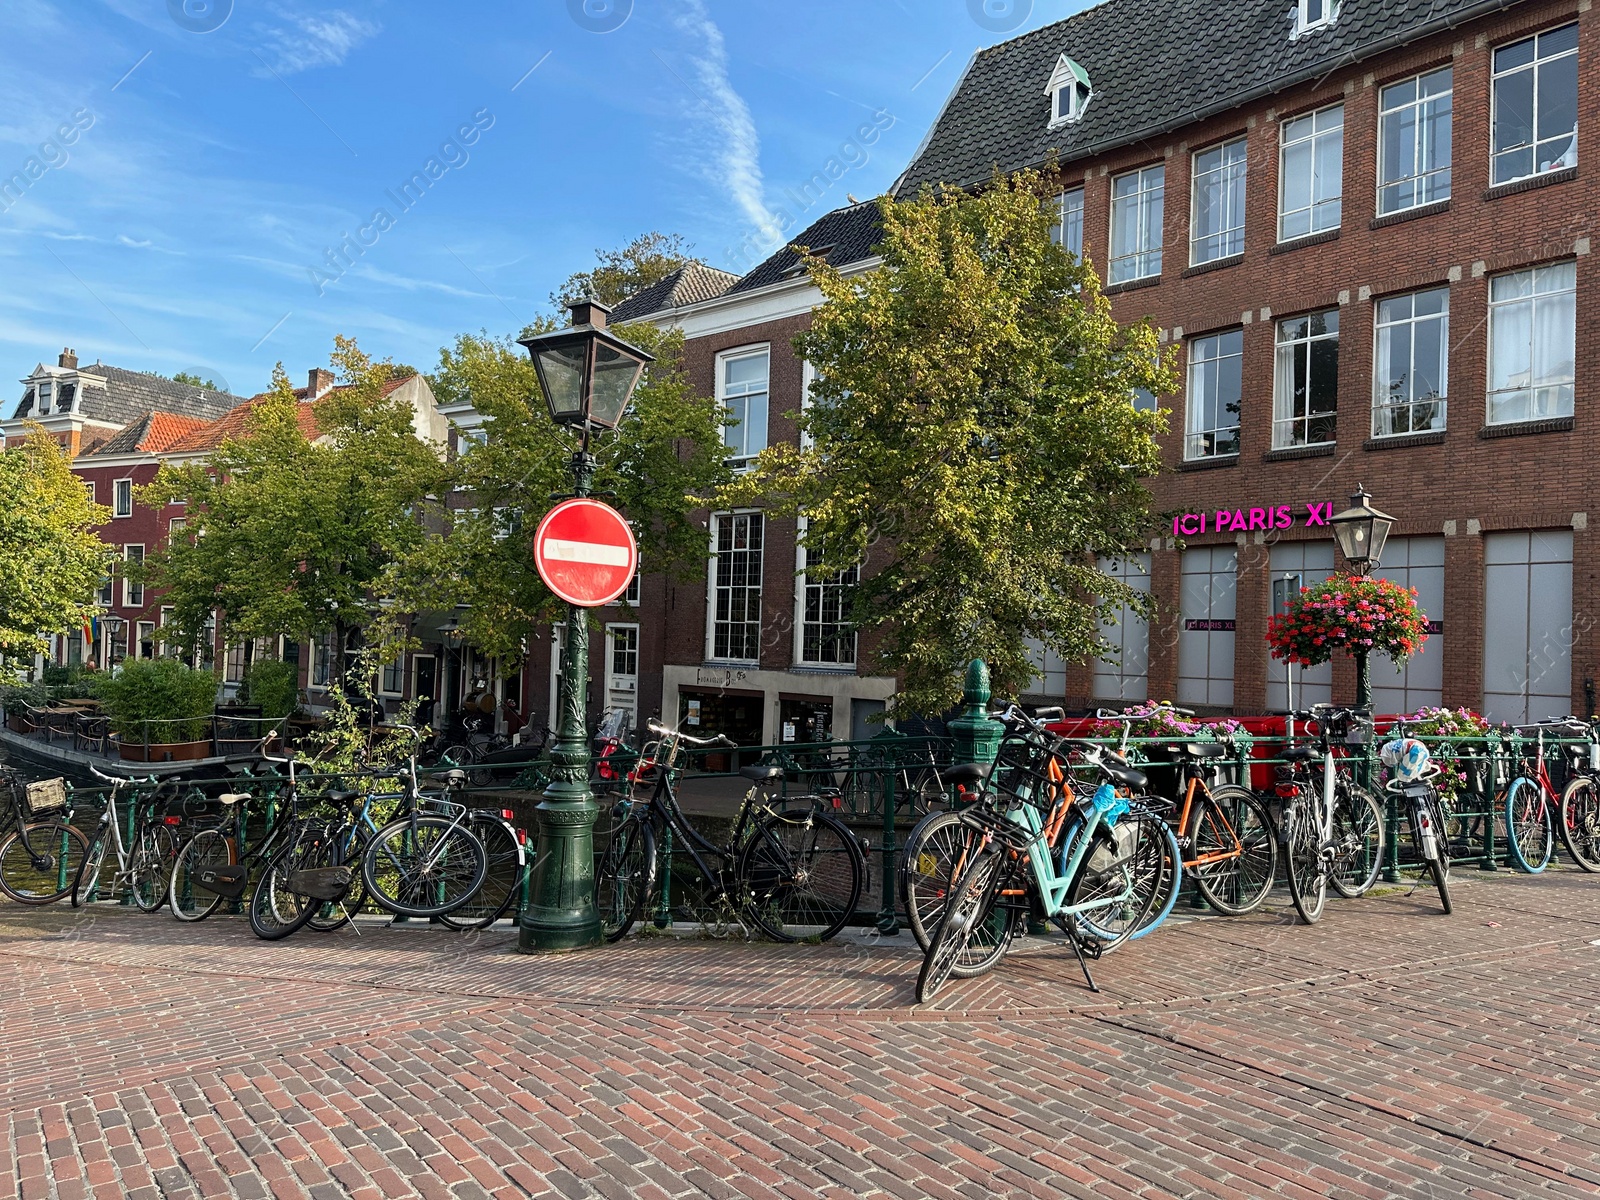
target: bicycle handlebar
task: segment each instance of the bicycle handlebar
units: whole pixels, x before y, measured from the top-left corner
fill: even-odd
[[[697,738],[652,721],[647,723],[647,727],[650,732],[662,737],[672,737],[696,746],[735,748],[738,744],[724,734],[717,734],[710,738]]]

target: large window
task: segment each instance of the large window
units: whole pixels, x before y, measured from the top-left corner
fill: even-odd
[[[1336,439],[1339,313],[1335,309],[1278,322],[1275,373],[1273,448],[1283,448],[1330,443]]]
[[[1275,616],[1284,614],[1290,601],[1298,596],[1300,589],[1326,580],[1334,571],[1334,545],[1331,539],[1318,539],[1309,541],[1279,542],[1271,546],[1268,559],[1272,612]],[[1267,707],[1270,712],[1306,708],[1313,703],[1332,703],[1332,664],[1328,663],[1312,666],[1293,665],[1269,656],[1267,663]],[[1293,704],[1289,699],[1292,687]]]
[[[132,577],[145,559],[145,547],[141,544],[124,545],[123,559],[130,565],[128,577],[124,579],[124,593],[123,602],[126,607],[139,608],[144,605],[144,584]]]
[[[1278,239],[1285,241],[1337,228],[1341,221],[1343,134],[1343,104],[1284,121],[1281,126],[1279,227]]]
[[[735,466],[745,466],[767,446],[770,353],[766,346],[758,349],[729,353],[719,357],[717,398],[728,411],[729,424],[724,427],[724,440],[730,451],[730,458]]]
[[[764,519],[761,513],[723,513],[713,517],[713,536],[712,589],[709,658],[715,660],[759,662],[761,623]]]
[[[1199,264],[1241,253],[1244,247],[1245,197],[1247,157],[1246,138],[1239,139],[1196,153],[1193,158],[1190,262]]]
[[[1376,310],[1376,340],[1372,435],[1378,437],[1445,429],[1446,425],[1449,297],[1448,289],[1441,288],[1379,300]]]
[[[1177,697],[1180,703],[1224,707],[1232,706],[1235,657],[1236,580],[1236,552],[1233,546],[1193,548],[1182,552]]]
[[[1148,694],[1148,624],[1143,616],[1128,604],[1111,605],[1103,602],[1099,605],[1100,633],[1111,661],[1097,659],[1094,665],[1093,695],[1098,701],[1130,702],[1145,700]],[[1101,573],[1125,584],[1137,592],[1149,594],[1151,557],[1148,553],[1136,553],[1117,559],[1100,556],[1097,564]]]
[[[1487,419],[1490,424],[1572,416],[1574,412],[1575,359],[1576,265],[1571,261],[1493,277],[1490,282],[1490,369]]]
[[[1402,668],[1394,665],[1385,655],[1371,656],[1371,674],[1376,712],[1410,714],[1425,706],[1438,706],[1443,703],[1444,571],[1445,553],[1443,537],[1390,538],[1384,546],[1381,566],[1374,569],[1374,575],[1418,592],[1418,604],[1428,622],[1430,634],[1419,652],[1410,657]]]
[[[1577,165],[1578,60],[1577,55],[1578,25],[1574,23],[1495,49],[1493,67],[1492,184],[1499,184]]]
[[[1447,67],[1384,87],[1380,92],[1378,214],[1387,214],[1448,199],[1451,191],[1452,69]]]
[[[1055,221],[1051,231],[1052,241],[1074,254],[1081,256],[1083,252],[1083,223],[1084,189],[1081,187],[1064,191],[1053,202]]]
[[[1491,635],[1484,638],[1484,714],[1492,721],[1531,722],[1572,713],[1571,652],[1573,629],[1573,537],[1570,531],[1493,533],[1484,537],[1485,573],[1485,628]]]
[[[1112,184],[1111,219],[1111,251],[1109,263],[1109,282],[1113,284],[1160,274],[1163,231],[1164,166],[1157,165],[1116,177]]]
[[[1242,385],[1242,330],[1233,330],[1191,340],[1188,353],[1188,389],[1185,458],[1202,459],[1239,453],[1240,405]]]
[[[807,665],[853,665],[856,660],[856,633],[849,621],[850,592],[859,581],[859,571],[855,568],[832,574],[820,574],[816,568],[821,559],[820,551],[802,544],[799,550],[801,614],[799,661]]]

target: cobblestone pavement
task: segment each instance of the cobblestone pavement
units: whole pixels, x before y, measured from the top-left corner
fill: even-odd
[[[1428,890],[1336,904],[1316,928],[1299,927],[1282,907],[1245,919],[1187,919],[1098,963],[1101,994],[1087,992],[1068,953],[1048,945],[1027,946],[987,978],[952,985],[927,1009],[909,1007],[918,959],[909,935],[812,948],[648,938],[581,955],[539,961],[511,954],[512,934],[376,927],[262,944],[238,918],[188,926],[127,911],[1,908],[0,1197],[270,1197],[1081,1196],[1596,1197],[1600,1183],[1600,879],[1557,870],[1537,879],[1457,869],[1457,913],[1445,918]]]

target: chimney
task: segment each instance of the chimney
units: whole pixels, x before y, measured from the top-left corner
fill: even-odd
[[[78,359],[75,350],[70,348],[65,348],[61,353],[58,360],[58,365],[63,368],[76,369],[78,365]]]
[[[321,368],[314,368],[309,372],[307,401],[319,398],[334,386],[334,377],[331,371]]]

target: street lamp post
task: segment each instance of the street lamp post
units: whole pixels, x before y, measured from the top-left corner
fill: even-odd
[[[1330,518],[1336,542],[1356,575],[1365,577],[1379,564],[1382,551],[1395,519],[1370,505],[1371,496],[1359,485],[1357,492],[1352,496],[1351,507]],[[1357,675],[1357,706],[1370,708],[1372,704],[1369,658],[1370,651],[1364,648],[1355,652]]]
[[[587,608],[568,603],[565,661],[563,665],[550,782],[538,807],[539,835],[529,903],[520,920],[519,950],[530,953],[574,950],[600,944],[602,927],[593,899],[593,828],[598,810],[589,787],[590,753],[586,721],[589,630]],[[533,358],[541,390],[556,424],[581,430],[581,442],[571,461],[576,497],[589,496],[597,463],[588,448],[592,428],[616,429],[651,356],[607,332],[608,307],[591,298],[571,305],[570,327],[520,340]]]
[[[107,633],[107,663],[108,669],[114,665],[116,644],[119,636],[125,624],[125,619],[115,614],[108,614],[100,620]],[[96,652],[95,659],[99,658]],[[88,652],[84,657],[88,658]]]

